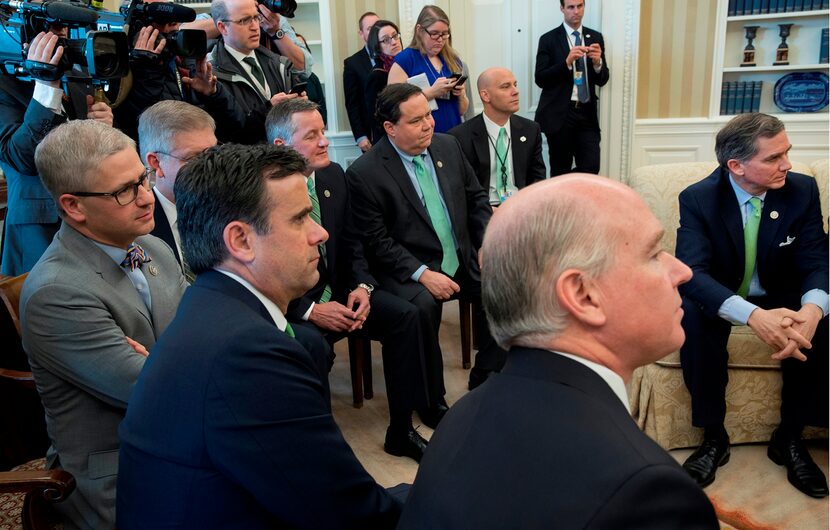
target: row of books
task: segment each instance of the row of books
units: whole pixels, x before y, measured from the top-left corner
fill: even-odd
[[[830,8],[830,0],[729,0],[728,9],[728,16],[739,16],[806,11],[821,10]]]
[[[735,82],[723,82],[721,94],[721,100],[720,115],[731,115],[749,112],[758,112],[760,107],[761,92],[763,81],[737,81]]]

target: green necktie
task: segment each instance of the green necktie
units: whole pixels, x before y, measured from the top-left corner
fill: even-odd
[[[440,196],[433,180],[425,165],[421,155],[416,155],[413,159],[416,178],[421,189],[429,216],[434,229],[441,243],[443,255],[441,270],[450,277],[454,276],[459,266],[456,250],[449,220],[442,205]]]
[[[319,199],[316,193],[315,181],[310,176],[307,179],[307,185],[309,197],[312,204],[312,208],[311,217],[317,224],[322,226],[320,205],[319,203]],[[327,282],[323,293],[318,303],[325,303],[331,300],[331,287]],[[325,244],[320,244],[318,246],[321,257],[325,264],[326,256],[326,251]]]
[[[751,207],[748,213],[744,229],[745,259],[744,276],[741,284],[736,293],[745,299],[748,295],[749,287],[756,263],[757,251],[757,241],[761,215],[762,203],[759,197],[753,197],[748,200]]]
[[[508,170],[507,135],[505,128],[501,126],[496,143],[496,154],[499,179],[500,188],[497,184],[497,192],[500,198],[500,202],[502,202],[506,199],[508,190],[507,189]]]
[[[289,335],[291,338],[295,338],[295,334],[291,325],[289,324],[291,323],[286,322],[285,333]]]

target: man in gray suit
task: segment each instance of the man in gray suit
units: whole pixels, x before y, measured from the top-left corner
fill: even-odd
[[[55,506],[65,515],[65,528],[113,528],[115,521],[115,491],[119,443],[116,428],[123,417],[133,387],[149,350],[173,317],[185,287],[183,273],[169,245],[148,234],[153,228],[154,198],[149,186],[149,173],[141,163],[132,140],[118,130],[90,120],[68,122],[51,131],[37,147],[34,160],[45,185],[56,203],[64,224],[28,276],[21,295],[21,323],[23,342],[46,413],[47,428],[52,444],[47,454],[47,467],[67,469],[77,480],[77,489],[66,501]]]

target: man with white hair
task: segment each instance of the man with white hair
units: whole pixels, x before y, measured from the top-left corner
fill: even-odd
[[[417,475],[398,528],[604,527],[609,528],[719,528],[713,508],[702,491],[670,456],[637,428],[629,413],[624,383],[637,367],[653,362],[679,347],[684,339],[679,285],[691,279],[691,269],[661,249],[662,228],[643,200],[629,188],[611,180],[587,175],[572,175],[528,186],[499,207],[487,229],[482,249],[482,298],[494,338],[509,350],[504,368],[454,405],[435,433]]]

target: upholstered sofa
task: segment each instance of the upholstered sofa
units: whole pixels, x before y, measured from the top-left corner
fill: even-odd
[[[729,359],[729,381],[726,393],[727,409],[725,425],[733,443],[766,442],[779,421],[781,379],[779,362],[771,360],[772,349],[754,336],[748,326],[733,327],[728,345]],[[702,440],[702,429],[692,427],[690,397],[683,381],[679,352],[673,352],[662,360],[637,370],[628,385],[629,396],[633,415],[641,429],[666,449],[697,446]],[[684,188],[710,174],[718,165],[714,162],[695,162],[645,166],[634,170],[628,183],[643,197],[662,224],[666,232],[662,245],[666,250],[673,253],[679,221],[678,195]],[[827,231],[828,197],[828,160],[824,159],[809,166],[794,163],[793,171],[815,176],[822,198],[822,213]],[[813,435],[827,434],[825,431],[807,433]]]

